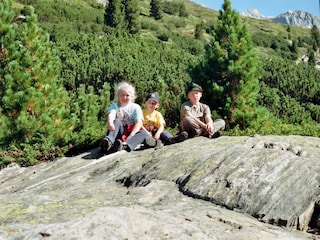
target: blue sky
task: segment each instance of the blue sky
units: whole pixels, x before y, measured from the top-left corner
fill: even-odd
[[[231,0],[231,7],[240,13],[248,9],[254,8],[258,10],[262,14],[265,16],[276,16],[289,10],[302,10],[310,13],[314,15],[319,17],[320,13],[319,12],[319,0]],[[194,2],[215,10],[219,10],[222,9],[222,5],[225,0],[191,0]]]

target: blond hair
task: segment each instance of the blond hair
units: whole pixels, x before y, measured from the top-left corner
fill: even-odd
[[[132,102],[134,102],[136,98],[136,94],[135,89],[133,85],[125,81],[123,81],[119,83],[115,86],[115,96],[118,101],[117,97],[118,99],[118,93],[124,91],[128,93],[129,93],[132,98]]]

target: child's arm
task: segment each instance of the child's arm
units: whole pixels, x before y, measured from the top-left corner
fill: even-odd
[[[212,119],[210,115],[206,114],[205,117],[205,122],[206,122],[204,130],[205,129],[209,134],[213,134],[214,132],[213,120]]]
[[[142,119],[137,119],[135,122],[135,123],[132,130],[130,134],[127,138],[128,139],[135,135],[143,126],[143,124]]]
[[[209,134],[213,133],[213,121],[211,117],[211,113],[209,108],[206,108],[204,111],[204,121],[202,121],[198,118],[194,116],[193,115],[190,110],[190,107],[188,106],[186,106],[181,110],[183,114],[182,116],[185,117],[187,116],[192,118],[202,129],[206,130]]]
[[[164,131],[164,125],[162,124],[161,123],[158,129],[154,135],[153,138],[157,140],[160,139],[160,136],[163,131]]]
[[[146,131],[151,137],[152,135],[152,133],[147,130],[143,125],[142,128],[142,129]]]
[[[108,115],[108,121],[107,119],[108,127],[109,131],[113,131],[115,130],[114,121],[116,117],[116,113],[115,111],[111,111]]]

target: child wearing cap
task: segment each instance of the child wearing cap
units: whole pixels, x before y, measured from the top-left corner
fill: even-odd
[[[181,130],[187,132],[189,137],[205,136],[210,138],[219,137],[221,133],[221,131],[225,129],[225,121],[222,119],[218,119],[214,121],[212,120],[211,111],[208,105],[200,102],[202,95],[203,91],[202,87],[195,83],[193,83],[188,86],[186,93],[189,100],[183,103],[180,110],[180,116],[181,120],[180,124],[181,126]]]
[[[117,100],[109,106],[108,111],[108,129],[105,137],[101,140],[100,144],[100,148],[102,152],[109,152],[112,148],[116,151],[124,150],[128,151],[132,151],[140,144],[144,142],[149,135],[146,131],[142,129],[143,119],[142,109],[139,104],[134,103],[136,96],[134,86],[126,82],[120,82],[116,87],[115,95]]]
[[[187,132],[182,132],[178,135],[174,137],[168,132],[164,130],[166,124],[164,119],[161,113],[157,110],[160,104],[160,100],[159,96],[155,93],[149,93],[146,98],[146,109],[143,109],[143,114],[144,118],[143,127],[149,134],[149,136],[145,142],[147,146],[154,147],[158,147],[162,146],[162,142],[166,145],[180,142],[184,141],[187,137]]]

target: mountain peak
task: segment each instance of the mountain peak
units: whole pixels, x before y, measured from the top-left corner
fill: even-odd
[[[248,9],[242,12],[241,15],[246,17],[250,17],[260,19],[266,19],[267,17],[260,13],[257,9],[253,8],[249,9]]]
[[[254,18],[257,19],[272,20],[270,21],[278,22],[284,24],[286,24],[298,26],[304,28],[312,28],[313,25],[316,25],[319,29],[320,27],[320,19],[316,16],[315,16],[310,13],[304,11],[298,10],[292,11],[294,10],[288,10],[287,12],[279,14],[278,16],[274,17],[269,16],[265,16],[262,14],[256,9],[249,9],[242,12],[241,16]]]

